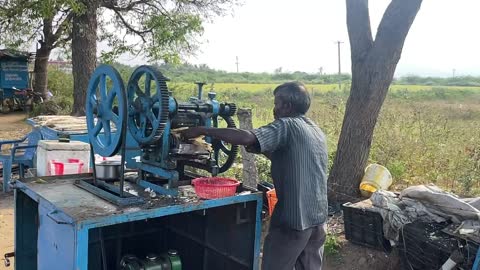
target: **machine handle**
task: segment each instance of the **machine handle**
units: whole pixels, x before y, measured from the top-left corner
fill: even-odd
[[[68,225],[73,223],[60,219],[62,218],[59,217],[55,217],[55,213],[56,214],[59,212],[56,210],[53,211],[47,214],[47,218],[48,217],[58,224],[63,224]]]
[[[15,252],[8,252],[10,253],[5,253],[4,256],[4,263],[5,267],[9,267],[11,263],[10,264],[10,259],[8,259],[15,256]]]

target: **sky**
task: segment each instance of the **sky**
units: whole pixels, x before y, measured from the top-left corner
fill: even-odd
[[[341,64],[343,73],[350,73],[350,50],[346,22],[346,13],[345,0],[244,0],[243,5],[235,8],[230,15],[214,18],[212,22],[206,24],[204,34],[200,37],[201,45],[195,56],[187,59],[192,64],[206,64],[212,68],[233,72],[236,71],[236,58],[238,55],[240,72],[271,72],[280,67],[285,71],[299,71],[317,73],[321,67],[324,73],[338,73],[337,41],[341,41]],[[400,61],[397,67],[396,76],[402,76],[412,74],[424,76],[450,76],[473,75],[480,75],[480,18],[478,14],[480,7],[480,0],[424,0],[421,8],[408,34]],[[389,0],[369,0],[372,33],[374,36]],[[121,62],[139,64],[144,60],[123,56]]]

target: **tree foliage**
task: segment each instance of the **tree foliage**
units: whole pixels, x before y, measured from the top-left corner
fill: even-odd
[[[187,0],[125,0],[123,1],[104,1],[101,5],[102,9],[109,12],[104,12],[99,22],[100,38],[106,41],[111,49],[102,53],[102,62],[113,62],[119,54],[127,52],[135,55],[142,54],[152,60],[160,60],[171,63],[179,63],[182,55],[193,54],[197,48],[197,36],[203,33],[203,22],[217,15],[222,15],[231,7],[237,4],[237,0],[199,0],[195,1]]]
[[[83,115],[85,111],[85,97],[88,79],[93,72],[96,64],[96,42],[98,38],[106,40],[112,49],[102,54],[103,62],[112,62],[119,54],[127,52],[135,54],[142,53],[152,60],[162,60],[166,62],[178,62],[182,54],[194,53],[196,42],[195,37],[203,31],[202,22],[214,15],[223,14],[227,8],[238,0],[109,0],[83,0],[86,5],[86,11],[74,17],[73,22],[72,55],[74,82],[74,98],[73,115]],[[99,29],[100,36],[96,36]],[[98,17],[97,13],[103,15]]]
[[[0,0],[0,43],[7,47],[28,49],[35,42],[45,43],[45,45],[51,49],[64,46],[71,40],[71,20],[74,12],[81,12],[83,6],[74,0],[30,0],[26,1],[10,0]]]
[[[396,84],[422,85],[430,85],[453,86],[480,86],[480,77],[470,76],[460,76],[443,78],[439,77],[430,77],[432,76],[425,77],[414,75],[407,75],[409,76],[404,76],[395,81]]]
[[[72,22],[75,13],[81,12],[84,6],[73,0],[31,0],[27,1],[9,0],[0,0],[0,43],[7,47],[28,50],[34,42],[38,42],[37,45],[34,69],[34,90],[46,96],[47,88],[48,60],[53,49],[66,46],[72,38],[71,34]]]
[[[325,74],[301,72],[302,71],[275,73],[267,73],[241,72],[239,73],[213,69],[204,64],[197,65],[188,63],[178,64],[162,63],[157,66],[165,76],[166,75],[172,82],[185,82],[204,81],[210,83],[282,83],[288,81],[300,81],[312,84],[337,84],[339,81],[343,84],[349,84],[351,80],[351,76],[348,74]],[[134,66],[123,65],[118,63],[113,63],[116,68],[122,73],[130,74],[133,72]]]

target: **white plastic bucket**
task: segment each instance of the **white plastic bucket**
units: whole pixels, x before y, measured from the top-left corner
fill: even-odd
[[[392,185],[393,179],[391,174],[386,167],[382,166],[378,164],[371,164],[366,167],[364,176],[360,184],[360,191],[363,197],[370,197],[372,193],[378,190],[386,190]]]

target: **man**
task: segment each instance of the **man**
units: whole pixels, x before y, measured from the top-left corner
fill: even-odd
[[[278,201],[272,216],[270,229],[265,241],[263,252],[262,270],[317,270],[321,269],[323,253],[323,246],[326,237],[325,224],[327,216],[327,151],[325,134],[305,115],[310,106],[310,97],[304,85],[298,82],[288,82],[277,87],[274,91],[274,112],[275,121],[265,126],[252,131],[226,128],[213,128],[197,127],[186,130],[181,134],[186,138],[193,138],[203,135],[215,138],[233,144],[246,146],[249,151],[264,154],[271,160],[271,173],[275,186]]]

